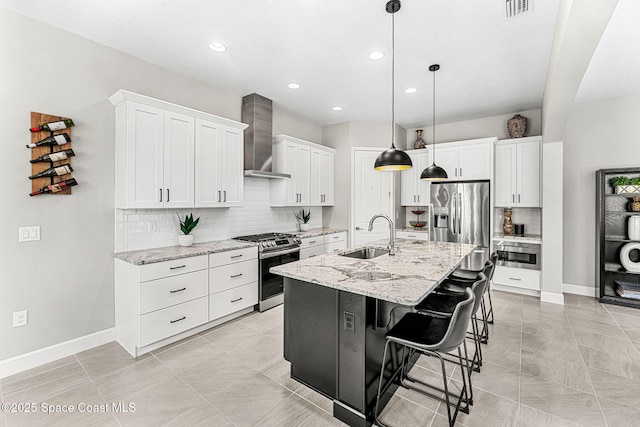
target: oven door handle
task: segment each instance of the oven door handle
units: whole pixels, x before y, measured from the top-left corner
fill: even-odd
[[[286,250],[278,251],[273,252],[263,253],[260,255],[260,259],[266,259],[276,257],[282,255],[294,253],[300,251],[300,247],[297,247]]]

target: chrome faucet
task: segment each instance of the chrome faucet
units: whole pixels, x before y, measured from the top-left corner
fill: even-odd
[[[382,218],[386,219],[389,223],[390,234],[389,239],[389,243],[388,247],[390,256],[395,256],[395,228],[392,220],[387,216],[383,214],[377,214],[372,217],[369,223],[368,231],[371,232],[373,228],[374,221],[378,218]]]

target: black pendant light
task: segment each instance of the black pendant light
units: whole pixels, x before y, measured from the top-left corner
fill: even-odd
[[[436,71],[438,71],[440,67],[437,63],[429,67],[429,71],[433,72],[433,121],[432,125],[433,133],[432,132],[433,138],[433,160],[432,165],[426,168],[421,174],[420,180],[433,181],[443,180],[448,178],[446,171],[440,167],[435,164],[435,125],[436,127],[435,118],[435,108],[436,104],[435,89],[435,77]]]
[[[394,103],[395,77],[395,42],[394,19],[394,14],[400,9],[401,3],[399,0],[391,0],[386,3],[386,11],[392,15],[392,88],[391,92],[392,98],[392,136],[391,147],[380,154],[376,159],[374,169],[381,171],[397,171],[406,170],[412,167],[412,162],[410,157],[404,151],[396,149],[394,144],[395,138],[395,107]]]

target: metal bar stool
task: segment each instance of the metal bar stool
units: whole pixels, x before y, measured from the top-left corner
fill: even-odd
[[[487,285],[487,289],[486,293],[488,300],[489,309],[487,311],[487,324],[494,324],[494,318],[492,302],[491,295],[491,283],[497,260],[498,255],[497,252],[493,252],[490,256],[489,260],[493,265],[492,269],[488,275],[489,284]],[[474,281],[478,272],[461,269],[457,269],[449,276],[451,279],[458,280]]]
[[[385,336],[385,344],[374,412],[374,419],[379,426],[386,427],[379,419],[378,408],[380,398],[398,375],[403,386],[446,403],[449,426],[453,426],[459,410],[468,411],[468,387],[467,382],[468,376],[465,371],[468,367],[466,360],[462,357],[461,348],[464,343],[475,299],[471,289],[466,289],[463,298],[456,304],[452,314],[446,317],[427,313],[407,313],[402,318]],[[404,382],[406,367],[409,357],[404,357],[405,348],[430,356],[439,358],[442,370],[444,387],[443,389],[415,380],[411,381],[445,394],[443,398],[408,385]],[[457,349],[458,356],[456,364],[460,366],[463,386],[458,396],[448,390],[445,360],[441,354],[451,352]],[[383,387],[385,364],[388,349],[391,343],[403,346],[403,358],[391,377]],[[458,399],[455,403],[451,401],[452,397]],[[456,407],[452,415],[452,407]],[[464,402],[466,407],[461,407]]]

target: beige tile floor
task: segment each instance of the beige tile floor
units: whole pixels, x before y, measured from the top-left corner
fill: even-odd
[[[305,426],[343,425],[331,416],[331,401],[289,378],[289,365],[282,357],[282,306],[263,313],[253,313],[134,360],[115,342],[0,380],[0,395],[3,402],[36,403],[37,413],[0,413],[0,426],[162,426]],[[565,295],[565,306],[541,303],[538,299],[493,291],[496,324],[492,326],[489,344],[483,347],[485,362],[481,372],[473,375],[475,400],[471,413],[458,416],[458,424],[468,426],[640,426],[640,310],[600,304],[593,298]],[[443,426],[447,424],[445,408],[437,402],[409,390],[399,389],[381,416],[390,426]],[[427,381],[439,381],[431,359],[423,358],[412,370],[412,375]],[[80,412],[80,403],[97,410],[112,404],[135,405],[135,411],[123,412]],[[75,412],[55,412],[55,405],[73,405]],[[48,415],[42,411],[42,404],[54,406],[54,412]],[[451,372],[452,384],[457,385],[458,372]]]

